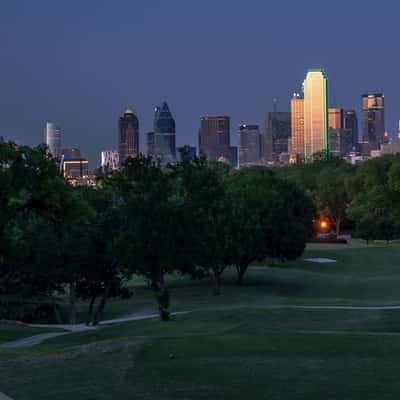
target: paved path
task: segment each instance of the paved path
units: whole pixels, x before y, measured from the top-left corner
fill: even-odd
[[[150,314],[146,315],[129,315],[124,317],[108,320],[101,321],[97,327],[89,326],[82,324],[70,325],[66,324],[62,325],[40,324],[31,324],[28,326],[39,328],[50,328],[52,329],[57,328],[64,329],[64,332],[56,332],[39,334],[9,342],[4,343],[0,345],[0,348],[22,348],[31,347],[40,344],[49,339],[77,332],[84,332],[98,329],[100,327],[115,324],[126,322],[142,320],[154,319],[159,317],[159,314]],[[175,312],[170,315],[178,315],[185,314],[188,312]]]
[[[0,392],[0,400],[12,400],[11,398]]]
[[[46,340],[60,336],[61,336],[72,333],[67,331],[65,332],[51,333],[47,333],[39,334],[29,337],[10,342],[3,343],[0,347],[3,348],[20,348],[31,347],[41,343],[45,341]],[[1,396],[0,399],[1,400]]]
[[[31,347],[40,344],[49,339],[77,332],[84,332],[94,330],[104,326],[126,322],[153,319],[158,318],[160,314],[149,314],[145,315],[130,315],[114,319],[101,321],[97,327],[88,326],[84,324],[69,325],[34,324],[28,325],[32,327],[43,328],[57,328],[64,329],[65,332],[44,333],[21,339],[14,341],[1,344],[0,348],[22,348]],[[366,310],[375,311],[396,310],[400,310],[400,305],[384,306],[362,306],[340,305],[313,305],[309,306],[287,305],[272,305],[261,308],[270,309],[288,309],[311,310]],[[243,306],[238,307],[222,307],[213,310],[216,311],[243,308]],[[173,315],[180,315],[190,313],[195,311],[183,311],[170,314]],[[195,310],[198,311],[213,311],[209,309],[204,309],[202,310]]]

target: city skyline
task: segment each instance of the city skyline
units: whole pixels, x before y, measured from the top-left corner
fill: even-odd
[[[266,116],[275,114],[280,115],[286,115],[290,116],[293,109],[293,101],[297,99],[303,99],[304,95],[303,92],[292,94],[292,98],[286,99],[289,106],[289,111],[283,110],[279,107],[279,101],[276,97],[272,99],[270,110],[275,110],[273,111],[266,111]],[[148,135],[154,132],[148,132],[144,134],[141,132],[136,132],[133,139],[135,151],[133,152],[136,154],[142,153],[143,154],[147,154],[148,148]],[[384,93],[373,94],[361,94],[360,96],[361,102],[360,111],[349,110],[350,113],[355,111],[355,117],[361,120],[366,111],[363,105],[366,98],[369,99],[377,97],[382,98],[382,102],[385,97]],[[193,142],[193,138],[188,140],[187,136],[183,139],[179,137],[179,131],[177,135],[174,125],[174,136],[175,150],[179,147],[184,146],[190,146]],[[130,107],[128,105],[122,115],[120,113],[119,125],[117,128],[117,135],[119,138],[120,132],[120,124],[124,117],[132,115],[137,119],[137,123],[140,125],[140,120]],[[240,120],[242,121],[233,131],[231,126],[229,130],[230,132],[229,138],[231,146],[236,146],[238,143],[237,135],[235,135],[236,128],[238,129],[245,124],[244,120]],[[347,111],[342,108],[334,108],[328,107],[328,110],[327,117],[329,121],[327,126],[330,125],[331,118],[330,113],[335,110],[341,110],[341,124],[345,123],[344,117]],[[101,165],[101,154],[105,147],[104,148],[100,148],[94,159],[91,160],[91,164],[93,168]],[[37,145],[41,143],[45,143],[48,139],[47,134],[47,130],[49,125],[56,127],[59,132],[62,128],[60,124],[46,122],[45,140],[40,142],[31,144],[32,145]],[[173,123],[175,126],[175,121],[170,112],[167,102],[165,100],[161,106],[157,106],[155,109],[155,113],[160,112],[161,108],[165,108],[165,113],[169,114],[172,119]],[[261,143],[262,151],[266,152],[269,143],[265,142],[267,138],[268,128],[267,131],[262,131],[261,134],[263,143]],[[320,71],[326,78],[327,74],[325,69],[307,68],[307,77],[311,71]],[[398,131],[395,133],[392,131],[386,139],[395,138],[398,136]],[[288,147],[288,151],[293,157],[294,155],[290,148],[293,140],[289,138]],[[362,130],[358,130],[359,140],[362,142],[364,138]],[[206,115],[200,116],[200,128],[203,117],[212,117],[211,113]],[[64,143],[61,143],[62,139],[66,139],[64,134],[61,138],[57,139],[60,141],[59,146],[64,145]],[[119,147],[118,142],[116,146],[109,145],[108,148],[112,150],[113,146],[116,150]],[[383,125],[386,126],[385,114],[382,114],[383,118]],[[333,132],[335,131],[331,126],[329,126],[327,131]],[[197,142],[194,147],[198,147],[198,131],[197,133]],[[80,147],[80,143],[73,143],[74,146]],[[153,114],[153,130],[155,120]],[[6,136],[6,140],[14,140]],[[327,104],[329,106],[331,102],[328,99]],[[327,87],[327,94],[330,95],[330,90],[328,94],[328,88]],[[67,137],[67,143],[69,143],[68,136]],[[96,146],[96,142],[92,144]],[[229,115],[226,116],[231,119]],[[328,86],[327,81],[326,84]]]
[[[338,1],[328,14],[315,1],[299,3],[284,1],[270,5],[254,0],[249,4],[222,0],[217,3],[206,0],[200,5],[175,0],[169,3],[136,1],[96,2],[92,1],[59,3],[46,0],[36,2],[22,1],[4,3],[0,17],[0,40],[2,47],[3,73],[0,77],[0,136],[34,145],[42,141],[44,122],[55,121],[62,127],[65,147],[79,146],[91,163],[99,163],[100,150],[116,147],[116,118],[125,107],[132,105],[141,123],[140,144],[145,143],[145,134],[152,130],[154,108],[159,100],[168,100],[177,122],[177,146],[197,143],[198,117],[205,114],[230,115],[232,128],[244,123],[263,125],[265,112],[273,111],[273,99],[278,98],[278,111],[288,111],[290,95],[297,90],[307,68],[325,67],[331,82],[330,92],[331,104],[346,109],[354,109],[361,115],[360,94],[385,92],[387,130],[394,136],[400,117],[397,90],[397,20],[399,6],[384,4],[368,8],[369,1],[362,7]],[[365,42],[364,33],[369,24],[380,25],[380,35],[373,35]],[[251,22],[245,31],[237,30],[244,16]],[[372,47],[375,51],[366,63],[365,55]],[[231,130],[232,145],[236,143],[236,129]],[[240,54],[254,55],[251,62]],[[127,44],[132,45],[134,50],[127,52]],[[132,12],[139,17],[132,21]],[[213,13],[206,12],[212,5]]]

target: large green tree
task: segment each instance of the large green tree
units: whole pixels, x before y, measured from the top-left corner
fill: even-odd
[[[72,221],[80,211],[72,189],[61,177],[54,161],[49,157],[45,147],[30,148],[26,147],[19,147],[11,143],[0,144],[0,183],[2,187],[0,194],[0,240],[1,244],[0,255],[0,296],[8,305],[10,299],[18,297],[20,303],[31,302],[33,297],[51,296],[55,289],[61,289],[63,281],[63,272],[59,268],[57,253],[60,243],[61,226],[68,221]],[[42,256],[47,253],[47,257]]]
[[[307,195],[298,187],[279,178],[271,170],[261,167],[253,167],[239,170],[230,174],[226,181],[228,201],[231,205],[232,213],[230,224],[231,250],[233,261],[238,273],[237,283],[241,284],[245,273],[248,267],[252,262],[261,261],[268,257],[283,260],[291,260],[297,258],[303,253],[308,234],[310,230],[314,213],[313,204]]]
[[[328,166],[322,169],[317,181],[318,184],[314,191],[315,204],[320,215],[329,219],[335,230],[337,237],[341,232],[341,227],[347,216],[347,210],[352,198],[351,191],[349,187],[351,179],[354,174],[354,170],[351,165],[341,164],[340,165]]]
[[[184,226],[186,231],[185,246],[191,253],[190,265],[191,271],[195,276],[206,275],[212,278],[215,295],[220,294],[220,281],[223,271],[232,264],[230,224],[232,220],[231,205],[227,198],[224,182],[229,173],[229,167],[222,163],[207,162],[204,158],[197,158],[192,161],[185,160],[176,167],[178,186],[177,192],[185,222]]]

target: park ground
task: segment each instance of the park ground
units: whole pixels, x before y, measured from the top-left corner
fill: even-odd
[[[179,277],[169,277],[173,311],[191,311],[186,314],[175,315],[167,324],[156,319],[130,322],[102,327],[93,331],[70,334],[49,340],[35,347],[18,349],[0,349],[0,390],[16,400],[32,400],[175,399],[308,399],[398,399],[400,392],[400,309],[379,309],[374,307],[400,306],[400,245],[370,245],[354,242],[348,245],[309,245],[302,260],[282,265],[268,266],[264,263],[253,266],[246,276],[243,288],[234,286],[234,271],[225,273],[221,297],[214,297],[209,281],[188,281]],[[157,310],[151,293],[140,280],[131,283],[135,288],[135,295],[129,300],[111,300],[104,318],[109,319],[125,315],[148,315]],[[0,326],[0,343],[48,331],[42,329],[19,326]],[[303,259],[322,258],[336,259],[335,264],[313,264]]]

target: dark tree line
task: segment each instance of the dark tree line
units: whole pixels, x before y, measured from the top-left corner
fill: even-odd
[[[221,277],[226,268],[236,268],[238,285],[242,283],[247,269],[253,262],[267,258],[286,260],[296,259],[302,255],[314,215],[314,205],[306,191],[299,185],[281,177],[279,173],[261,167],[247,168],[236,172],[221,163],[209,163],[202,159],[184,160],[176,165],[159,168],[150,158],[140,157],[129,159],[122,170],[111,175],[99,175],[97,187],[72,188],[59,174],[56,166],[43,147],[34,148],[20,147],[8,143],[0,145],[0,318],[31,320],[49,319],[61,322],[60,299],[68,298],[68,318],[71,323],[77,322],[76,302],[83,299],[88,303],[87,323],[98,324],[110,296],[132,296],[127,284],[134,274],[145,277],[158,300],[161,317],[168,319],[169,296],[165,286],[165,275],[174,272],[193,278],[210,278],[216,295],[221,292]]]
[[[276,173],[283,179],[298,184],[312,199],[317,211],[317,216],[329,220],[335,234],[340,235],[344,226],[346,231],[368,242],[372,240],[380,240],[389,241],[400,238],[400,155],[388,155],[383,157],[372,159],[358,166],[352,166],[339,159],[332,159],[315,162],[311,164],[302,164],[276,169]]]

